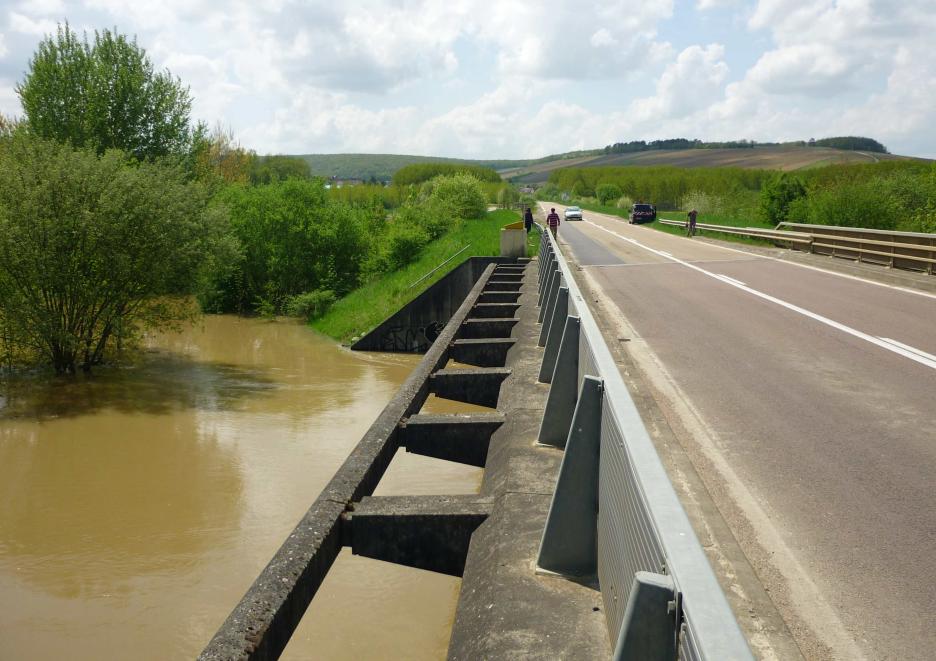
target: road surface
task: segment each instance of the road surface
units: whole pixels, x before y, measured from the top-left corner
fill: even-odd
[[[637,362],[681,404],[671,408],[684,418],[677,426],[688,431],[680,441],[699,457],[705,483],[725,492],[731,506],[718,505],[808,658],[933,659],[936,651],[936,295],[911,292],[628,224],[619,218],[586,212],[584,222],[563,222],[558,233],[593,286],[620,315],[622,325],[632,333],[631,351],[650,357]]]

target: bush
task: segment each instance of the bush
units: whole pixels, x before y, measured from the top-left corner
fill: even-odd
[[[302,318],[309,321],[323,316],[337,299],[335,292],[331,290],[324,290],[320,289],[290,297],[287,302],[286,311],[288,315]]]
[[[630,209],[633,205],[633,201],[630,197],[626,196],[622,196],[617,199],[615,203],[615,207],[619,209]]]
[[[556,184],[548,183],[536,191],[535,196],[537,200],[547,201],[556,200],[560,198],[562,192]]]
[[[886,182],[880,179],[860,182],[849,182],[815,191],[809,197],[809,223],[891,230],[895,229],[903,214],[898,201],[889,192]]]
[[[386,262],[387,270],[396,270],[414,261],[422,249],[428,243],[429,238],[425,232],[419,228],[408,226],[399,226],[390,231],[386,241]]]
[[[787,219],[789,207],[793,200],[804,197],[806,193],[806,189],[802,180],[795,176],[785,173],[781,173],[766,181],[761,191],[761,216],[767,222],[774,225]]]
[[[450,176],[440,176],[432,180],[431,191],[428,197],[430,207],[434,213],[447,214],[456,219],[464,220],[481,218],[486,214],[487,204],[479,181],[469,174],[458,173]]]
[[[610,204],[612,200],[615,200],[622,196],[622,190],[618,185],[611,183],[601,183],[595,189],[595,195],[598,199],[601,205],[606,205]]]
[[[715,195],[698,190],[692,190],[680,201],[680,209],[685,210],[696,209],[699,214],[721,214],[725,211],[723,202],[721,198]]]

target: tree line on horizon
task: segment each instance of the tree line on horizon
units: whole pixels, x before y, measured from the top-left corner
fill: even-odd
[[[759,142],[745,139],[733,141],[708,142],[697,139],[674,138],[648,141],[640,140],[625,142],[620,142],[605,146],[600,153],[609,154],[631,153],[656,150],[719,149],[746,149],[761,146],[771,146],[790,145],[827,147],[845,150],[860,151],[868,151],[878,153],[889,153],[884,145],[871,138],[854,136],[843,136],[784,143],[770,142]]]

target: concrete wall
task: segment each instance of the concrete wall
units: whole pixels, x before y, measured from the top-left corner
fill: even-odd
[[[352,345],[351,350],[422,353],[426,351],[461,304],[488,264],[515,263],[515,259],[495,257],[473,257],[466,260],[421,294]]]

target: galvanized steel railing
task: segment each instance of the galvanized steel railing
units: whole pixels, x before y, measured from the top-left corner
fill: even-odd
[[[931,274],[936,273],[936,234],[882,230],[863,228],[817,225],[801,223],[780,222],[775,229],[747,227],[737,227],[698,223],[696,229],[761,239],[789,246],[794,249],[819,254],[838,257],[887,266],[904,270],[922,271]],[[660,223],[672,226],[686,227],[686,221],[661,219]]]
[[[616,659],[752,659],[751,653],[670,481],[611,354],[559,248],[548,231],[544,231],[539,258],[541,345],[546,347],[539,380],[552,383],[538,442],[566,448],[539,555],[539,570],[598,579]]]

